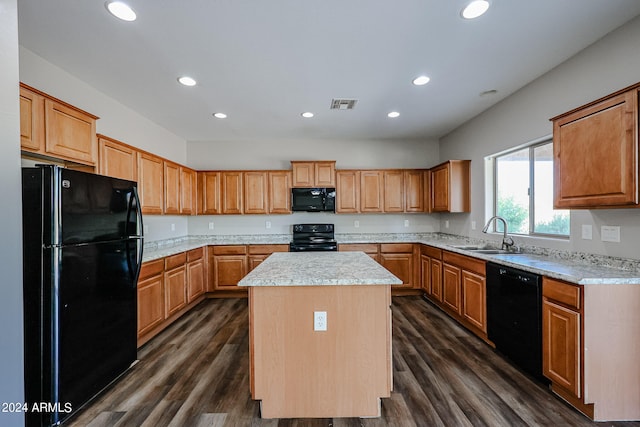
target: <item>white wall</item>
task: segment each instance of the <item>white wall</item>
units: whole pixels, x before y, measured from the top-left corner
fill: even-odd
[[[640,81],[640,17],[635,19],[584,50],[487,111],[476,117],[440,140],[441,159],[467,158],[472,160],[472,213],[463,215],[442,215],[441,220],[442,231],[477,237],[485,236],[480,231],[485,220],[485,208],[484,157],[552,134],[552,126],[549,118],[574,108]],[[640,209],[571,211],[571,240],[543,239],[516,237],[517,242],[574,251],[640,259]],[[621,225],[621,243],[605,243],[600,241],[600,225]],[[593,240],[582,240],[581,235],[581,224],[593,224]],[[477,221],[477,230],[471,230],[471,221]],[[450,228],[446,229],[443,225],[445,220],[450,220]]]
[[[290,160],[336,160],[336,167],[340,169],[359,168],[425,168],[437,164],[439,160],[439,149],[437,140],[425,141],[410,140],[406,141],[356,140],[317,140],[311,139],[299,140],[265,139],[260,141],[220,142],[187,142],[187,157],[188,165],[199,170],[214,169],[290,169]]]
[[[2,277],[0,284],[0,333],[2,345],[0,352],[0,402],[24,402],[23,377],[24,373],[23,360],[22,267],[21,185],[19,123],[18,58],[17,0],[0,0],[0,79],[0,174],[2,181],[0,188],[0,198],[3,202],[3,207],[0,213],[2,228],[3,243],[0,247],[0,258]],[[22,426],[24,423],[23,414],[0,412],[0,426]]]

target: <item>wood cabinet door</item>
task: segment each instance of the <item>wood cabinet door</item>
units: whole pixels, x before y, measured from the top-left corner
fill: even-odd
[[[180,214],[192,215],[196,213],[196,173],[194,170],[180,166]]]
[[[191,302],[204,293],[205,289],[205,274],[204,261],[201,257],[200,259],[187,263],[187,303]]]
[[[244,194],[243,203],[244,214],[268,214],[268,173],[265,171],[245,171],[243,175]]]
[[[96,117],[71,107],[49,99],[45,99],[45,151],[61,158],[87,164],[95,165],[97,161],[98,151],[96,135]]]
[[[421,286],[424,291],[427,295],[432,295],[432,289],[431,284],[432,280],[431,273],[431,260],[428,256],[422,255],[420,256],[421,272]]]
[[[458,314],[461,314],[461,272],[460,268],[444,263],[442,273],[442,279],[443,286],[442,301],[444,305]]]
[[[237,284],[247,273],[247,255],[214,255],[214,290],[238,290]]]
[[[425,212],[424,194],[425,196],[424,185],[425,181],[424,176],[425,175],[423,170],[404,170],[404,177],[405,212]]]
[[[360,212],[383,212],[384,202],[384,196],[383,175],[381,171],[360,171]]]
[[[294,161],[292,164],[293,187],[315,187],[315,162],[300,162]]]
[[[413,253],[380,253],[380,264],[401,280],[404,284],[399,287],[405,288],[409,288],[413,287]]]
[[[291,213],[291,179],[292,175],[290,171],[268,171],[269,188],[268,195],[269,214],[287,214]]]
[[[444,212],[449,211],[449,190],[450,186],[449,177],[449,165],[446,164],[431,170],[431,177],[432,192],[431,197],[431,208],[433,212]]]
[[[134,181],[138,181],[137,166],[137,150],[125,144],[102,135],[98,135],[99,153],[98,170],[100,174],[112,177]]]
[[[638,127],[638,90],[634,89],[555,120],[553,129],[554,165],[554,208],[622,206],[638,204]]]
[[[353,170],[336,171],[336,213],[359,213],[360,211],[359,205],[360,201],[360,172]]]
[[[137,289],[138,300],[137,305],[138,339],[163,322],[165,313],[164,308],[164,288],[163,273],[140,280]]]
[[[185,307],[187,302],[186,287],[186,270],[184,264],[182,266],[165,272],[164,283],[165,281],[165,317],[168,318]]]
[[[315,162],[314,169],[314,174],[315,186],[320,187],[329,187],[334,188],[336,184],[335,177],[335,161],[321,161]]]
[[[220,205],[221,197],[220,193],[221,189],[221,176],[220,172],[198,172],[198,186],[197,191],[198,197],[197,210],[199,214],[220,214],[222,213]]]
[[[243,172],[223,172],[221,174],[221,210],[222,214],[243,214]]]
[[[480,330],[486,333],[486,281],[485,277],[468,271],[462,270],[462,315],[465,320]]]
[[[164,167],[162,158],[143,152],[138,152],[138,189],[142,207],[142,214],[162,214],[164,207],[164,185],[163,181],[164,173]]]
[[[40,95],[21,87],[20,90],[20,125],[21,147],[22,149],[34,152],[39,152],[44,151],[44,98]]]
[[[164,161],[164,214],[180,214],[180,165],[171,162]]]
[[[384,212],[404,212],[404,171],[400,170],[395,170],[393,171],[384,171],[383,175],[384,183]]]
[[[423,177],[423,192],[424,208],[424,212],[430,213],[432,211],[431,198],[431,171],[427,170],[422,171]]]
[[[248,258],[248,272],[250,272],[254,269],[261,263],[270,255],[266,254],[257,254],[255,255],[249,255]]]
[[[543,324],[542,328],[543,344],[543,374],[554,383],[569,391],[579,398],[581,397],[581,391],[580,374],[581,370],[580,361],[580,350],[581,346],[580,333],[580,313],[569,309],[543,298]]]
[[[438,301],[442,301],[442,273],[443,265],[442,261],[434,258],[430,258],[431,284],[431,293],[432,297]]]

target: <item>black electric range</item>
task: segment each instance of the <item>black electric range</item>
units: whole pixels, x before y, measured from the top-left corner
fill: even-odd
[[[293,240],[290,244],[290,252],[315,251],[337,251],[337,244],[334,233],[334,224],[293,224]]]

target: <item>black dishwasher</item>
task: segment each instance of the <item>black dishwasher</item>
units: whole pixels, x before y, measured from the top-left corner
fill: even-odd
[[[540,381],[547,382],[542,375],[542,289],[541,276],[494,263],[488,262],[486,266],[487,288],[487,318],[488,338],[496,345],[496,349],[527,373]]]

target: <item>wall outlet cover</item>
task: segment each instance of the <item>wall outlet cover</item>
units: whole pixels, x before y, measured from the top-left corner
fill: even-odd
[[[593,236],[592,235],[592,225],[588,224],[583,224],[582,227],[582,239],[588,240],[592,240]]]
[[[325,311],[314,311],[314,331],[327,331],[327,312]]]
[[[620,226],[601,226],[601,241],[606,242],[613,242],[620,243]]]

